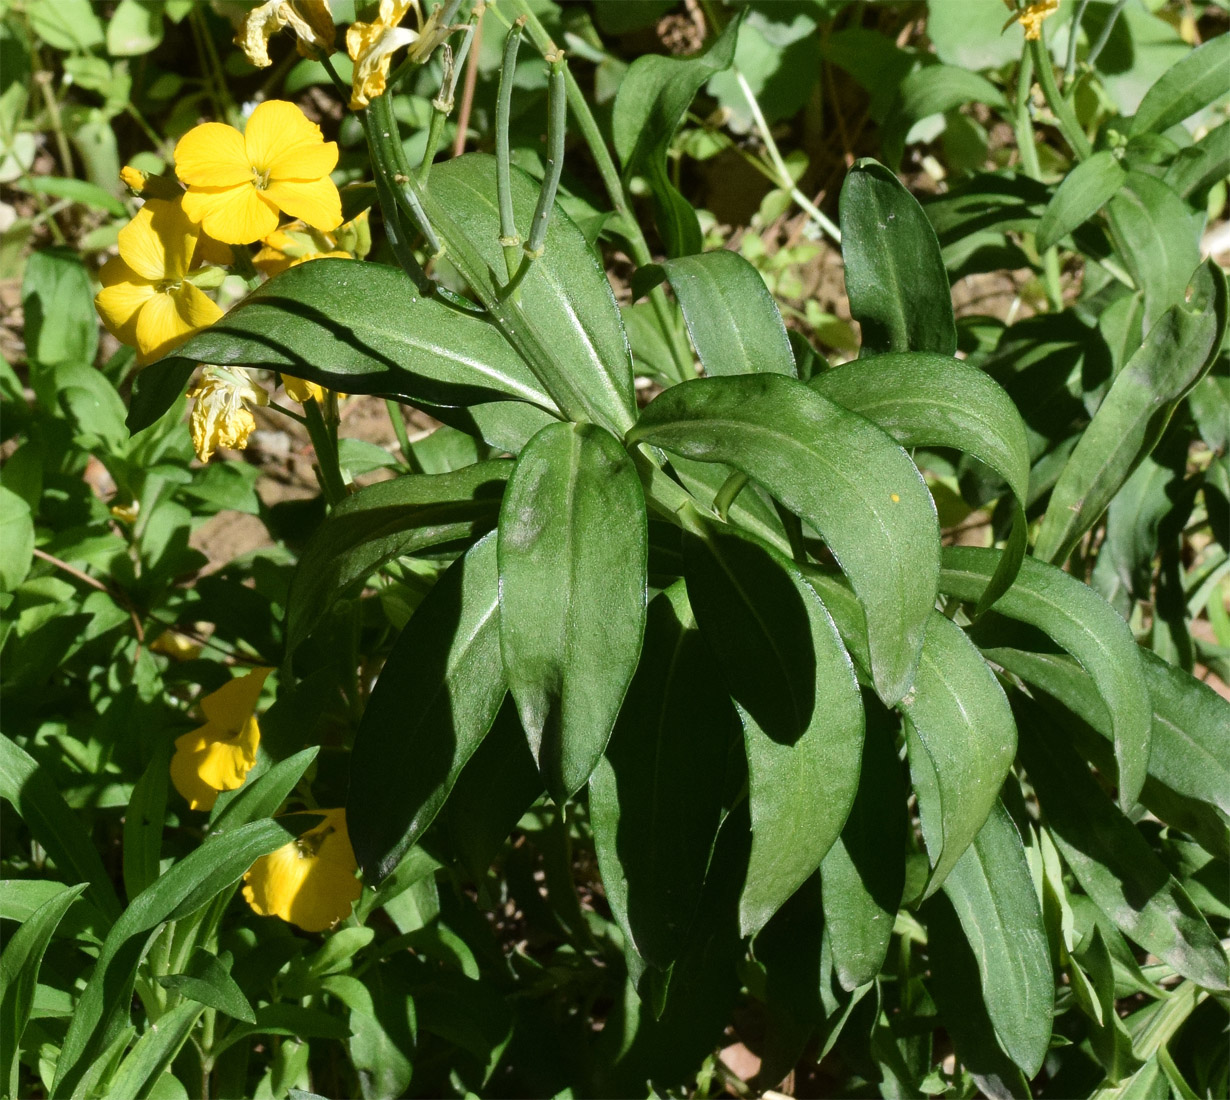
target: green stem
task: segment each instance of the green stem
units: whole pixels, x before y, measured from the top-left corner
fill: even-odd
[[[404,461],[416,472],[421,472],[410,443],[404,420],[401,413],[401,406],[391,399],[385,399],[384,403],[394,431]]]
[[[1109,41],[1114,28],[1120,15],[1130,0],[1116,0],[1116,1],[1098,38],[1090,50],[1085,62],[1089,67],[1093,68],[1100,54]]]
[[[1029,177],[1036,180],[1041,179],[1041,169],[1030,110],[1030,97],[1034,67],[1034,54],[1027,48],[1023,53],[1018,72],[1015,119],[1016,138],[1022,166]],[[1041,256],[1043,279],[1048,301],[1054,310],[1062,310],[1062,292],[1057,248],[1053,246]]]
[[[426,185],[433,162],[438,150],[447,116],[446,112],[437,107],[433,101],[433,107],[424,154],[416,174],[420,186]]]
[[[567,100],[565,90],[566,61],[561,50],[549,58],[548,91],[548,123],[547,132],[548,152],[545,172],[533,218],[528,240],[524,247],[525,255],[532,260],[543,254],[547,229],[562,173],[567,119]]]
[[[1064,73],[1064,86],[1065,92],[1069,91],[1069,85],[1075,73],[1077,42],[1081,23],[1090,0],[1080,0],[1069,25],[1069,36]]]
[[[749,478],[741,472],[735,471],[726,480],[715,495],[713,503],[713,510],[724,522],[727,518],[730,508],[739,494],[748,484]]]
[[[511,177],[509,135],[512,90],[515,66],[525,19],[521,15],[514,22],[506,38],[503,55],[497,97],[495,142],[497,193],[500,222],[500,241],[503,251],[508,279],[514,279],[518,263],[518,246],[522,243],[516,227],[511,192]]]
[[[1041,88],[1048,103],[1067,142],[1078,160],[1088,159],[1092,152],[1092,147],[1077,119],[1072,104],[1061,96],[1056,84],[1052,63],[1042,36],[1029,43]]]
[[[333,507],[347,496],[347,488],[342,476],[338,459],[336,437],[327,425],[319,403],[311,398],[304,406],[307,427],[317,458],[314,468],[328,504]]]

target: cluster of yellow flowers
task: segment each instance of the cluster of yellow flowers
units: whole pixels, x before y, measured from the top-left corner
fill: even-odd
[[[255,862],[244,876],[244,897],[258,914],[279,917],[311,932],[325,931],[346,917],[362,891],[355,875],[357,864],[349,838],[343,809],[320,810],[325,819],[293,841]],[[261,733],[255,711],[269,668],[258,668],[227,683],[200,701],[206,724],[178,738],[169,771],[174,786],[194,810],[212,810],[220,792],[239,789],[255,763]]]
[[[1041,39],[1042,23],[1059,9],[1059,0],[1039,0],[1017,11],[1014,0],[1005,0],[1005,5],[1014,13],[1004,26],[1005,30],[1015,22],[1019,22],[1023,28],[1025,39],[1032,41]]]

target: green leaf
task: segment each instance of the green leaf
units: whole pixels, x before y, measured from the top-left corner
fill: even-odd
[[[958,860],[943,885],[977,961],[983,1000],[1000,1045],[1029,1078],[1038,1073],[1050,1042],[1054,986],[1041,911],[1020,836],[1010,816],[1000,803],[991,813],[975,841]]]
[[[1110,150],[1101,150],[1076,165],[1064,179],[1048,204],[1037,230],[1037,245],[1040,250],[1046,250],[1083,224],[1116,195],[1125,183],[1127,175],[1116,156]]]
[[[159,877],[163,834],[166,812],[171,744],[164,740],[159,744],[142,776],[133,788],[124,819],[123,848],[123,875],[126,894],[131,899],[136,897]]]
[[[774,375],[696,380],[667,390],[648,406],[629,438],[703,461],[726,463],[751,477],[821,534],[853,585],[866,614],[873,674],[878,695],[890,706],[904,696],[913,683],[927,619],[933,607],[938,566],[938,525],[934,505],[918,471],[901,448],[876,426],[814,392],[800,382]]]
[[[287,601],[287,651],[293,653],[341,595],[391,560],[429,547],[476,539],[495,525],[504,484],[512,470],[512,463],[501,461],[480,462],[450,473],[406,475],[365,487],[340,502],[307,542],[295,571]]]
[[[118,218],[127,216],[127,210],[124,204],[103,188],[83,180],[48,176],[39,176],[22,182],[22,186],[33,193],[50,195],[56,198],[66,198],[73,202],[88,206]]]
[[[841,834],[825,856],[820,867],[824,924],[830,943],[834,970],[843,989],[852,991],[874,980],[884,964],[905,883],[905,854],[909,825],[905,787],[894,741],[894,726],[888,713],[873,705],[868,718],[857,793]]]
[[[183,390],[198,362],[278,370],[344,393],[382,394],[439,405],[466,405],[495,400],[520,400],[553,412],[555,405],[496,327],[474,315],[454,309],[435,298],[423,298],[400,269],[365,261],[322,259],[292,267],[257,288],[215,324],[201,331],[175,352],[139,373],[128,421],[130,431],[137,432],[159,418]]]
[[[670,181],[666,162],[672,139],[696,93],[712,75],[732,65],[741,18],[733,18],[705,53],[689,58],[673,58],[649,53],[637,58],[625,74],[617,92],[611,122],[614,145],[621,162],[625,179],[640,175],[649,182],[655,210],[655,220],[669,256],[680,256],[700,251],[701,235],[695,212]]]
[[[779,311],[759,272],[738,253],[721,249],[640,268],[634,279],[634,293],[642,293],[663,280],[668,280],[683,313],[689,336],[706,375],[713,376],[769,372],[795,376],[794,358]]]
[[[665,970],[685,948],[687,934],[699,902],[721,817],[726,760],[740,733],[738,717],[724,692],[712,690],[714,654],[695,625],[682,582],[678,582],[649,603],[643,655],[604,757],[590,779],[589,804],[595,844],[607,899],[617,920],[643,959]]]
[[[31,567],[35,542],[34,522],[29,504],[14,492],[0,485],[0,592],[11,593],[24,581]]]
[[[158,976],[157,981],[164,987],[243,1022],[255,1023],[256,1017],[248,1000],[230,974],[229,954],[226,963],[202,947],[194,952],[185,973]],[[325,946],[337,939],[335,934]]]
[[[1003,478],[1017,499],[1012,532],[997,574],[978,605],[979,614],[992,604],[1014,579],[1026,549],[1027,532],[1023,506],[1028,498],[1030,459],[1025,427],[1009,395],[983,371],[959,360],[927,352],[895,353],[857,360],[813,377],[808,384],[822,395],[876,423],[903,447],[940,446],[963,451],[988,466]]]
[[[1128,133],[1133,136],[1148,131],[1161,133],[1227,94],[1226,72],[1230,70],[1230,39],[1218,34],[1193,50],[1166,71],[1146,92],[1131,122]]]
[[[178,1005],[159,1017],[156,1024],[151,1024],[125,1057],[106,1086],[106,1095],[113,1100],[135,1100],[147,1094],[150,1082],[167,1068],[188,1038],[206,1005],[190,999]]]
[[[453,564],[418,607],[389,656],[372,693],[355,738],[347,810],[348,830],[360,865],[372,883],[387,876],[435,818],[463,767],[490,729],[506,692],[499,645],[499,608],[495,533],[490,533]]]
[[[0,733],[0,798],[9,801],[61,873],[89,883],[89,897],[110,921],[118,916],[122,908],[93,841],[65,802],[53,777],[36,761],[6,736]]]
[[[1074,656],[1089,673],[1112,715],[1120,805],[1129,809],[1138,797],[1146,775],[1149,757],[1152,708],[1141,670],[1140,650],[1126,624],[1098,594],[1067,573],[1027,557],[1014,585],[999,601],[996,610],[1006,616],[1038,627]],[[942,591],[965,601],[976,601],[998,563],[999,551],[966,547],[945,548],[940,584]]]
[[[128,906],[112,926],[67,1032],[56,1067],[53,1095],[70,1095],[91,1064],[126,1023],[136,971],[151,936],[163,923],[194,912],[220,893],[232,887],[257,859],[288,843],[296,835],[289,827],[293,819],[259,821],[208,838],[200,847],[172,867]]]
[[[319,753],[320,746],[314,745],[274,764],[258,776],[250,776],[235,796],[224,802],[220,797],[211,815],[210,824],[211,833],[218,833],[274,814],[284,803]],[[261,721],[266,727],[272,724],[268,719],[278,707],[277,703]]]
[[[104,37],[102,25],[88,0],[33,0],[26,8],[30,23],[36,34],[47,44],[57,49],[68,51],[84,50],[102,44]]]
[[[882,142],[885,158],[890,165],[898,166],[906,137],[913,124],[931,116],[944,113],[969,102],[980,103],[992,108],[1006,109],[1007,104],[1001,91],[986,78],[963,67],[945,64],[931,64],[917,68],[902,80],[897,101],[885,124]]]
[[[1021,733],[1020,755],[1035,789],[1057,846],[1082,888],[1126,935],[1180,972],[1211,991],[1230,988],[1226,957],[1217,937],[1179,883],[1167,871],[1137,828],[1110,803],[1085,765],[1046,718],[1021,700],[1018,710]]]
[[[841,832],[857,791],[864,722],[862,703],[851,661],[820,598],[789,559],[776,550],[732,529],[706,524],[699,534],[684,534],[685,574],[689,598],[702,632],[716,655],[729,691],[740,706],[748,764],[752,843],[750,860],[740,902],[741,934],[751,935],[760,929],[815,870]]]
[[[70,361],[92,366],[98,343],[98,322],[93,307],[93,294],[89,275],[79,257],[66,250],[52,249],[33,253],[27,260],[22,285],[22,302],[24,313],[26,352],[33,365],[47,366]],[[30,380],[45,407],[54,408],[55,404],[46,391],[45,372],[35,371]],[[67,10],[69,4],[60,5],[54,0],[48,0],[30,12],[33,21],[35,10],[63,7]],[[85,4],[87,17],[94,19],[93,15]]]
[[[163,38],[163,4],[156,0],[122,0],[107,23],[106,36],[107,51],[111,56],[122,57],[138,56],[150,52],[160,44]]]
[[[1193,145],[1180,150],[1167,170],[1164,179],[1181,197],[1187,199],[1230,175],[1230,123],[1224,123],[1212,129]]]
[[[9,938],[0,957],[0,1030],[6,1038],[0,1046],[0,1089],[9,1096],[10,1084],[23,1033],[33,1005],[39,970],[46,950],[56,929],[67,910],[88,887],[83,883],[75,886],[63,888],[34,911]]]
[[[870,158],[859,160],[848,174],[841,190],[839,206],[845,276],[851,312],[862,328],[862,356],[887,352],[930,351],[951,357],[956,351],[957,341],[948,280],[935,232],[920,206],[891,171]]]
[[[1034,551],[1040,559],[1062,564],[1085,532],[1089,530],[1142,459],[1154,449],[1178,404],[1210,367],[1218,351],[1227,322],[1227,290],[1225,276],[1211,260],[1194,272],[1191,303],[1172,306],[1149,331],[1143,345],[1120,371],[1068,461],[1052,493]]]
[[[548,790],[560,804],[586,783],[607,744],[640,654],[646,615],[647,523],[642,487],[629,456],[612,435],[596,425],[555,424],[541,430],[520,453],[501,506],[498,536],[500,644],[509,687]]]
[[[908,750],[912,774],[921,768],[926,779],[915,784],[923,836],[933,869],[922,898],[934,893],[978,834],[992,810],[1015,755],[1017,736],[1008,702],[992,671],[964,632],[938,612],[931,613],[914,690],[900,704],[909,721]]]

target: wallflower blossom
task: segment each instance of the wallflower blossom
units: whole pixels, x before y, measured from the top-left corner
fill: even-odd
[[[265,237],[262,242],[262,248],[252,260],[257,269],[270,276],[310,260],[325,258],[364,258],[370,250],[371,242],[368,210],[364,210],[354,218],[329,233],[313,229],[300,221],[288,223]]]
[[[306,380],[283,374],[282,379],[286,393],[293,400],[304,405],[309,400],[324,401],[326,391],[323,386]]]
[[[268,67],[271,63],[268,53],[268,43],[273,34],[288,25],[297,37],[297,49],[301,56],[310,57],[332,50],[335,34],[335,30],[328,0],[268,0],[247,13],[240,31],[233,41],[244,53],[249,63],[258,68]]]
[[[264,916],[277,916],[309,932],[325,931],[346,917],[361,893],[360,883],[355,877],[357,864],[349,838],[343,809],[323,810],[324,820],[311,830],[267,856],[259,858],[244,876],[243,895],[255,912]]]
[[[170,775],[175,788],[188,802],[191,809],[211,810],[220,792],[239,788],[256,761],[256,753],[260,738],[259,726],[254,713],[263,684],[271,668],[256,668],[244,676],[233,679],[201,700],[201,709],[206,719],[205,725],[178,738],[175,743],[176,751],[170,763]]]
[[[107,328],[122,342],[138,349],[138,363],[142,365],[160,357],[182,343],[193,333],[215,322],[224,312],[186,278],[200,232],[178,203],[151,199],[118,234],[119,256],[108,261],[98,273],[104,289],[96,296],[95,306]]]
[[[200,222],[205,232],[226,244],[247,244],[267,236],[277,230],[279,209],[321,231],[334,230],[342,221],[340,194],[329,176],[339,157],[336,142],[325,142],[319,127],[310,121],[296,105],[282,100],[268,100],[255,107],[242,134],[232,126],[212,122],[198,125],[181,138],[175,149],[176,170],[180,180],[189,186],[182,203],[188,216]]]
[[[351,110],[366,108],[371,100],[385,93],[392,53],[403,46],[412,46],[409,55],[412,60],[425,60],[452,30],[441,22],[442,4],[424,21],[418,0],[380,0],[377,19],[373,23],[355,22],[348,28],[346,36],[347,51],[355,65],[352,80]],[[397,26],[410,10],[414,11],[419,31]]]
[[[200,461],[208,462],[217,447],[243,449],[257,424],[248,404],[263,406],[268,404],[268,396],[264,389],[254,384],[248,373],[241,368],[228,368],[205,364],[199,383],[187,395],[195,401],[190,418],[190,430],[195,450]]]
[[[1014,22],[1019,22],[1024,30],[1024,36],[1026,40],[1037,40],[1041,38],[1042,23],[1059,8],[1059,0],[1040,0],[1013,14],[1006,25],[1005,29]]]

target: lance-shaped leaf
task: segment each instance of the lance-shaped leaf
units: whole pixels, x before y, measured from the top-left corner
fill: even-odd
[[[1011,585],[1025,552],[1027,539],[1024,505],[1028,497],[1030,458],[1024,422],[1008,394],[982,370],[948,356],[925,352],[880,355],[858,360],[815,376],[808,384],[824,396],[876,423],[907,449],[919,446],[941,446],[960,450],[979,460],[1002,477],[1016,498],[1012,532],[997,574],[980,601],[978,611],[983,611]]]
[[[852,665],[822,601],[792,562],[779,552],[734,530],[706,524],[702,533],[684,535],[685,576],[689,598],[701,630],[716,654],[730,693],[741,707],[748,764],[752,841],[750,861],[740,903],[740,923],[744,936],[758,931],[818,866],[841,831],[857,790],[865,716]]]
[[[199,1017],[205,1011],[205,1005],[190,999],[180,1003],[166,1013],[140,1037],[118,1067],[113,1077],[107,1082],[106,1093],[113,1100],[135,1100],[139,1097],[149,1095],[151,1081],[166,1069],[187,1040]]]
[[[215,324],[201,331],[173,354],[142,370],[134,389],[128,424],[133,433],[151,424],[179,397],[198,363],[255,367],[280,371],[345,393],[382,394],[448,406],[496,400],[522,400],[554,412],[555,405],[521,358],[492,323],[419,294],[402,270],[378,263],[323,259],[289,268],[256,289]]]
[[[920,473],[903,450],[879,428],[792,379],[770,374],[732,378],[702,379],[668,389],[646,408],[629,437],[698,460],[724,463],[748,475],[820,533],[851,582],[866,615],[872,671],[877,692],[887,705],[895,704],[912,686],[928,617],[934,605],[938,567],[938,523],[933,502]]]
[[[1144,783],[1149,758],[1152,708],[1141,670],[1139,650],[1127,625],[1097,593],[1067,573],[1027,557],[1012,588],[1001,597],[995,610],[1005,616],[1039,627],[1078,660],[1093,679],[1112,716],[1120,805],[1129,809],[1136,800]],[[998,566],[999,551],[965,547],[949,547],[944,550],[944,566],[940,580],[941,590],[962,600],[977,601]]]
[[[366,487],[340,501],[312,536],[303,551],[293,576],[287,602],[287,651],[292,653],[345,591],[394,558],[432,546],[476,538],[494,527],[505,483],[513,468],[510,461],[480,462],[449,473],[403,476]]]
[[[891,716],[873,702],[868,718],[857,793],[842,832],[821,862],[822,904],[835,969],[841,987],[850,992],[873,980],[884,964],[905,882],[905,850],[909,826],[905,787],[894,741],[894,723]]]
[[[759,272],[738,253],[721,249],[640,268],[633,280],[634,293],[642,293],[663,280],[668,281],[684,315],[688,332],[706,376],[717,376],[769,372],[792,376],[796,374],[793,355],[781,315]]]
[[[1230,69],[1230,40],[1224,35],[1217,35],[1183,57],[1166,71],[1146,92],[1131,122],[1128,135],[1134,136],[1149,130],[1160,133],[1225,95],[1227,82],[1226,74]]]
[[[606,746],[641,652],[646,610],[648,539],[644,495],[632,461],[615,437],[596,425],[559,423],[542,429],[521,452],[503,498],[498,535],[500,642],[508,683],[549,793],[561,803],[585,784]]]
[[[1020,699],[1018,709],[1021,732],[1020,753],[1059,851],[1084,890],[1127,936],[1206,989],[1223,990],[1230,988],[1226,956],[1218,939],[1184,889],[1166,869],[1143,836],[1106,797],[1084,763],[1065,742],[1062,733],[1027,700]]]
[[[1054,985],[1042,915],[1022,842],[1015,825],[1001,803],[996,805],[976,839],[957,862],[942,887],[956,913],[977,962],[983,1000],[1000,1046],[1029,1078],[1040,1070],[1051,1036]]]
[[[1171,307],[1147,333],[1144,343],[1115,378],[1107,394],[1068,461],[1052,493],[1045,518],[1034,548],[1037,558],[1062,564],[1085,532],[1100,518],[1110,501],[1142,459],[1154,449],[1179,402],[1201,378],[1215,359],[1227,323],[1227,288],[1224,273],[1210,260],[1195,271],[1190,302]]]
[[[1016,754],[1016,731],[1008,701],[989,667],[964,632],[944,616],[934,611],[929,621],[914,691],[903,700],[900,707],[910,720],[911,735],[907,741],[911,771],[924,777],[915,783],[923,835],[933,872],[922,897],[935,893],[982,827],[997,801],[1000,788]]]
[[[1084,223],[1116,195],[1126,180],[1126,174],[1117,157],[1110,150],[1102,150],[1076,165],[1064,179],[1048,204],[1037,229],[1037,245],[1040,250],[1048,249]]]
[[[887,352],[928,351],[951,356],[958,347],[948,279],[936,234],[922,208],[891,171],[872,159],[861,159],[850,171],[840,193],[839,209],[845,277],[851,312],[862,328],[862,356]]]
[[[357,859],[371,882],[386,877],[432,822],[464,766],[490,729],[506,692],[499,643],[499,611],[495,532],[479,541],[445,573],[415,611],[387,659],[356,734],[350,770],[347,825]]]
[[[605,755],[590,780],[589,805],[596,849],[608,900],[619,924],[644,959],[665,970],[680,955],[699,901],[721,818],[724,778],[728,755],[740,734],[739,721],[710,648],[694,623],[682,581],[676,583],[649,604],[643,656]]]

